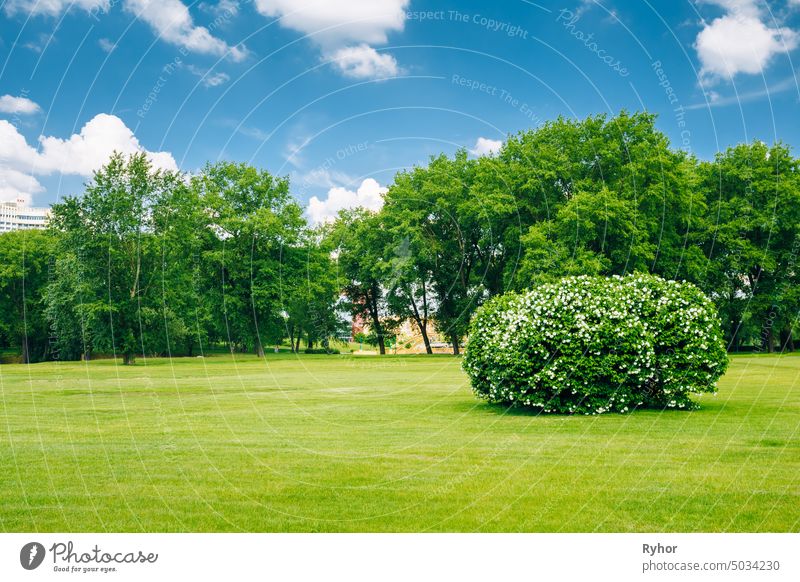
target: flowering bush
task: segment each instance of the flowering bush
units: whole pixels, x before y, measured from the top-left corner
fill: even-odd
[[[664,280],[656,276],[636,274],[623,277],[571,277],[521,293],[509,293],[492,299],[479,309],[471,323],[469,340],[463,363],[476,395],[491,402],[509,403],[538,408],[546,412],[579,413],[627,412],[636,407],[691,408],[695,406],[688,394],[715,391],[715,383],[728,367],[725,346],[713,303],[691,283]]]

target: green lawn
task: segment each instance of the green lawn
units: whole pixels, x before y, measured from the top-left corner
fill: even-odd
[[[254,357],[217,356],[204,359],[148,360],[126,368],[112,361],[0,366],[0,531],[796,531],[800,524],[800,356],[734,358],[717,396],[703,396],[698,412],[649,411],[594,417],[538,416],[486,405],[473,398],[456,358],[447,357],[284,356]]]

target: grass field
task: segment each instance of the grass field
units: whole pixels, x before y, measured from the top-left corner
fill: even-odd
[[[0,366],[0,531],[21,531],[799,531],[800,526],[800,355],[734,357],[717,396],[703,396],[698,412],[638,411],[632,414],[591,417],[539,416],[482,404],[473,398],[457,359],[450,357],[377,357],[271,355],[266,358],[218,356],[204,359],[148,360],[127,368],[110,361]]]

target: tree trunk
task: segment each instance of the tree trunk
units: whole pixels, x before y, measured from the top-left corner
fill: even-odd
[[[296,345],[294,349],[295,354],[296,353],[299,353],[300,349],[300,345],[301,335],[299,332],[297,335],[296,341]]]
[[[377,299],[379,291],[376,284],[372,289],[368,297],[366,297],[367,305],[373,324],[377,340],[380,355],[385,355],[386,351],[385,346],[383,330],[380,321]]]
[[[791,326],[789,326],[781,331],[780,338],[780,348],[782,352],[793,352],[795,349],[792,333]]]
[[[427,333],[427,325],[421,325],[420,329],[423,339],[427,355],[428,354],[433,354],[431,345],[429,337]]]
[[[131,365],[135,364],[135,354],[128,352],[127,352],[123,354],[123,365]]]
[[[377,340],[380,355],[385,355],[386,351],[383,331],[377,311],[377,306],[374,310],[370,307],[370,312],[372,316],[374,328]]]
[[[765,334],[762,334],[762,349],[767,351],[769,353],[774,352],[773,331],[772,327],[768,327]]]
[[[30,362],[30,354],[28,340],[26,336],[21,337],[21,351],[22,363],[29,364]]]
[[[739,352],[739,343],[738,332],[741,324],[741,320],[733,320],[731,323],[730,335],[729,350]]]
[[[425,345],[427,354],[432,354],[432,348],[430,344],[430,340],[427,332],[428,316],[429,312],[428,308],[427,291],[427,283],[423,282],[422,290],[423,310],[423,318],[424,328],[422,331],[423,338]]]
[[[427,331],[427,321],[425,321],[420,318],[415,316],[414,318],[420,332],[422,336],[426,351],[427,354],[433,354],[432,349]]]
[[[307,348],[312,349],[314,346],[314,341],[312,340],[310,334],[308,337],[307,344]]]
[[[423,288],[423,309],[424,315],[420,314],[413,296],[409,289],[409,295],[411,299],[412,313],[414,319],[419,329],[422,336],[427,354],[433,354],[432,350],[427,332],[427,307],[426,294]]]
[[[259,358],[263,358],[264,356],[264,351],[262,343],[258,340],[257,343],[256,352]]]
[[[453,354],[456,355],[460,355],[459,339],[457,335],[454,333],[452,334],[451,335],[451,339],[453,347]]]

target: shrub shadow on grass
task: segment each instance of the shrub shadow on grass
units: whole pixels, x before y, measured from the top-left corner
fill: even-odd
[[[525,416],[529,417],[540,416],[558,416],[565,417],[572,415],[562,414],[545,413],[543,409],[539,407],[530,407],[511,404],[493,403],[482,402],[475,408],[478,410],[508,416]]]
[[[573,413],[551,412],[546,412],[543,408],[513,404],[481,402],[474,408],[478,411],[484,411],[488,413],[510,416],[517,416],[534,417],[541,416],[546,418],[595,417],[616,417],[625,418],[633,414],[654,413],[676,415],[682,415],[715,411],[719,412],[725,404],[709,401],[701,403],[696,402],[697,406],[691,409],[648,407],[636,407],[625,413],[613,412],[607,412],[600,414],[586,414],[578,412]]]

